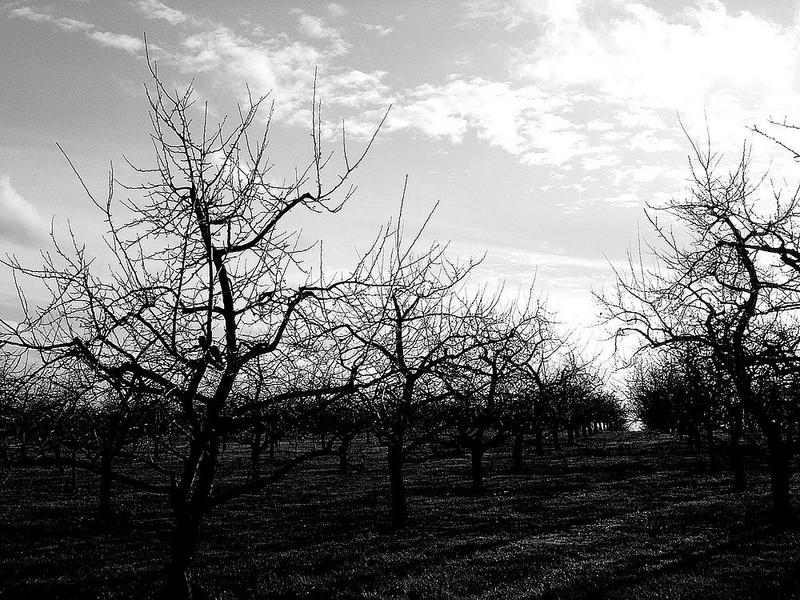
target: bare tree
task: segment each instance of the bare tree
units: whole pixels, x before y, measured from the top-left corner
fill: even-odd
[[[543,304],[534,300],[531,292],[525,301],[513,303],[503,310],[499,310],[497,297],[479,296],[469,305],[474,313],[467,318],[471,327],[469,342],[471,349],[461,360],[450,365],[441,378],[452,397],[454,426],[458,445],[469,450],[473,492],[483,492],[483,457],[487,449],[502,443],[510,430],[522,423],[514,423],[514,411],[518,390],[518,365],[522,356],[529,357],[531,340],[542,335],[552,325]]]
[[[315,255],[288,223],[288,216],[303,211],[336,213],[355,190],[346,182],[368,152],[372,139],[356,157],[350,156],[343,133],[338,172],[328,179],[335,156],[324,149],[319,103],[313,98],[312,159],[288,181],[271,181],[267,139],[272,111],[262,134],[254,135],[263,99],[249,101],[233,124],[211,125],[208,108],[194,104],[191,88],[183,92],[168,91],[153,69],[153,84],[148,90],[155,160],[152,168],[134,168],[144,182],[124,187],[134,198],[112,203],[116,179],[110,174],[107,200],[101,202],[83,185],[109,226],[106,242],[114,259],[105,276],[74,238],[69,246],[57,244],[40,268],[25,267],[13,259],[6,262],[19,275],[42,281],[52,293],[50,302],[34,309],[21,297],[25,317],[19,324],[3,322],[5,346],[38,351],[44,365],[77,359],[120,394],[147,394],[168,405],[179,433],[173,446],[180,459],[179,467],[157,470],[159,481],[126,482],[168,496],[175,520],[164,595],[170,598],[191,598],[188,570],[199,541],[203,519],[212,508],[240,494],[257,492],[294,466],[295,461],[249,482],[218,486],[221,447],[228,438],[252,425],[252,407],[233,402],[247,366],[262,357],[283,353],[286,346],[305,336],[322,335],[307,316],[338,297],[345,286],[359,283],[351,276],[330,280],[308,259]],[[287,387],[271,402],[351,390],[355,374],[345,367],[319,388]]]
[[[691,160],[692,185],[688,199],[676,200],[647,215],[658,240],[646,249],[655,262],[652,268],[645,267],[642,250],[626,274],[619,273],[616,293],[600,297],[606,319],[619,323],[618,334],[636,333],[651,347],[693,344],[708,351],[729,380],[744,411],[757,423],[765,441],[765,458],[771,471],[773,519],[783,525],[793,521],[790,491],[791,459],[797,448],[797,430],[790,426],[784,405],[757,393],[757,381],[766,372],[791,369],[797,361],[797,310],[800,297],[800,271],[793,269],[791,255],[776,248],[765,248],[762,242],[775,234],[787,244],[796,244],[796,195],[786,202],[776,190],[767,191],[763,180],[750,178],[749,152],[746,147],[733,170],[721,173],[721,156],[694,144]],[[660,211],[683,227],[678,234],[657,218]]]
[[[364,260],[374,267],[375,285],[352,293],[345,320],[347,330],[368,355],[366,369],[381,380],[372,397],[372,410],[376,416],[377,433],[386,445],[389,477],[392,526],[399,529],[405,526],[408,512],[403,467],[409,455],[445,426],[439,416],[427,419],[425,413],[439,409],[438,405],[449,393],[441,384],[438,373],[471,350],[474,344],[469,341],[468,310],[463,309],[464,300],[457,295],[476,262],[455,263],[446,256],[447,246],[436,242],[422,252],[416,249],[422,228],[406,243],[401,208],[400,217],[395,225],[389,224],[385,243]]]
[[[628,383],[628,393],[636,419],[648,430],[669,432],[681,438],[686,434],[692,446],[700,450],[704,439],[712,471],[718,469],[716,430],[728,430],[730,451],[734,475],[734,489],[745,490],[746,482],[741,444],[743,423],[740,404],[725,374],[707,350],[696,345],[676,345],[671,348],[663,348],[649,356],[641,356],[634,365]]]
[[[523,465],[525,442],[526,435],[533,434],[536,451],[538,455],[544,454],[544,438],[546,429],[550,428],[556,451],[558,447],[558,428],[555,409],[549,389],[551,379],[559,354],[567,344],[567,338],[556,331],[554,318],[539,304],[534,312],[536,317],[530,321],[528,326],[519,330],[519,352],[514,355],[515,371],[513,402],[509,426],[514,438],[511,455],[511,470],[515,473],[521,472]]]

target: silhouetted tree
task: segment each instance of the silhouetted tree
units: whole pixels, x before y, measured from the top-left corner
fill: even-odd
[[[478,343],[470,339],[470,311],[464,308],[464,300],[457,295],[476,262],[456,263],[446,257],[446,245],[435,243],[422,252],[415,247],[422,231],[416,234],[409,244],[405,244],[402,215],[395,226],[389,225],[386,242],[374,253],[363,260],[374,266],[375,286],[353,290],[346,315],[346,328],[369,355],[366,370],[382,380],[371,399],[377,427],[376,434],[386,444],[392,526],[399,529],[405,526],[408,512],[403,467],[409,455],[447,425],[441,419],[438,405],[449,394],[437,375],[472,350]]]
[[[765,195],[763,180],[752,180],[749,173],[749,156],[747,148],[731,172],[720,173],[720,155],[694,145],[690,162],[693,181],[688,199],[673,200],[648,216],[658,239],[650,248],[655,264],[651,269],[632,262],[628,273],[620,275],[615,295],[601,297],[607,319],[620,322],[619,334],[636,333],[651,347],[691,344],[708,352],[728,379],[745,413],[757,424],[763,437],[772,483],[773,518],[779,525],[794,521],[790,497],[791,460],[797,449],[797,431],[788,421],[785,405],[757,393],[757,381],[765,371],[788,369],[797,362],[796,310],[800,296],[800,272],[794,269],[789,249],[796,247],[797,195],[785,201],[778,193]],[[679,235],[656,218],[659,211],[667,215],[683,228]],[[781,240],[782,246],[766,247],[765,239]]]
[[[466,316],[471,327],[467,340],[472,349],[458,361],[448,365],[449,369],[442,373],[442,381],[450,392],[456,443],[469,451],[473,492],[479,493],[483,491],[483,457],[487,449],[497,445],[505,439],[512,416],[517,382],[517,366],[521,356],[527,355],[528,330],[546,328],[549,324],[545,309],[529,295],[528,300],[519,306],[514,304],[503,310],[495,309],[497,298],[478,298],[470,304],[473,315]]]
[[[152,396],[169,406],[177,432],[173,444],[179,467],[159,471],[157,482],[130,479],[125,483],[168,496],[175,517],[170,560],[166,573],[165,598],[191,598],[188,570],[197,547],[204,518],[214,507],[240,494],[257,492],[288,471],[299,459],[251,481],[219,485],[220,453],[225,442],[253,425],[253,407],[233,402],[247,366],[261,357],[281,354],[286,345],[310,336],[325,336],[307,317],[325,303],[336,301],[345,283],[355,285],[362,272],[333,281],[307,263],[308,250],[288,223],[288,216],[304,211],[336,213],[353,192],[346,183],[371,145],[352,159],[344,139],[340,170],[328,182],[326,173],[333,167],[332,154],[324,150],[317,101],[313,98],[312,158],[293,180],[275,183],[270,178],[266,127],[263,135],[253,135],[261,100],[249,101],[232,126],[211,126],[207,108],[195,107],[191,88],[184,93],[168,91],[154,71],[154,83],[148,91],[156,163],[151,168],[137,169],[144,182],[124,188],[136,197],[122,202],[122,222],[118,224],[112,196],[116,181],[111,174],[107,201],[100,202],[86,189],[106,220],[113,263],[97,270],[85,249],[72,239],[71,247],[57,244],[41,268],[29,268],[12,259],[6,263],[19,275],[43,281],[53,293],[50,302],[30,312],[23,300],[24,317],[20,323],[4,322],[3,344],[39,352],[45,364],[78,359],[122,398]],[[270,398],[270,403],[351,389],[355,374],[345,367],[324,382],[311,378],[314,389],[291,385]]]

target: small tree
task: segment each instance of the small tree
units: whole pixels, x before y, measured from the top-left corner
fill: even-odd
[[[376,416],[377,435],[386,444],[392,526],[399,529],[406,525],[408,512],[403,467],[409,455],[447,425],[438,417],[428,418],[431,411],[438,412],[441,401],[449,395],[438,375],[476,346],[476,342],[469,341],[469,310],[464,310],[464,300],[457,295],[476,262],[456,263],[446,257],[447,246],[434,242],[426,251],[414,251],[422,230],[408,244],[404,243],[402,211],[396,227],[388,226],[385,244],[363,260],[374,267],[375,286],[353,290],[347,312],[342,318],[346,328],[367,355],[365,370],[381,380],[372,397],[372,410]]]
[[[473,349],[443,373],[442,381],[452,395],[453,419],[458,444],[469,451],[473,492],[483,492],[483,457],[487,449],[502,443],[511,429],[515,428],[514,420],[518,388],[518,365],[522,357],[528,355],[530,340],[548,329],[550,323],[544,306],[529,295],[527,302],[512,305],[503,310],[496,308],[498,297],[484,299],[481,295],[471,304],[474,313],[468,318],[472,328],[469,341]]]

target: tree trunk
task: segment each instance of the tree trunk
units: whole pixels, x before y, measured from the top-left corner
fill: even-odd
[[[100,517],[107,520],[111,517],[111,489],[112,483],[111,479],[112,455],[110,451],[105,451],[101,453],[100,468],[100,473],[98,506]]]
[[[744,457],[740,442],[743,426],[743,417],[741,408],[736,411],[734,422],[734,426],[731,431],[730,438],[730,449],[732,464],[734,475],[733,488],[737,491],[745,491],[747,482],[744,464]]]
[[[73,448],[71,457],[72,457],[71,473],[70,482],[70,488],[73,493],[77,491],[78,484],[77,467],[76,463],[77,459],[77,451]]]
[[[188,568],[196,549],[199,536],[199,519],[190,515],[185,508],[176,513],[177,523],[173,535],[170,561],[166,570],[166,580],[162,595],[163,600],[190,600],[192,596],[192,590],[188,578]]]
[[[258,477],[260,469],[261,445],[262,439],[262,435],[261,431],[256,431],[253,435],[253,439],[251,439],[250,465],[251,477],[254,481]]]
[[[194,449],[200,454],[196,463],[185,470],[183,476],[185,481],[191,481],[194,485],[188,486],[189,492],[174,489],[171,496],[176,522],[173,534],[170,561],[167,567],[163,598],[175,598],[179,600],[190,600],[193,596],[193,591],[188,578],[188,568],[197,548],[202,521],[209,508],[208,502],[210,497],[220,450],[220,440],[212,433],[206,441],[196,440],[197,445],[203,450]]]
[[[348,473],[349,469],[348,454],[352,438],[352,435],[343,435],[339,450],[339,470],[340,474],[344,475]]]
[[[535,434],[535,440],[534,445],[537,456],[543,456],[544,454],[543,437],[543,433],[541,427],[537,427]]]
[[[482,460],[484,452],[483,437],[480,432],[470,446],[471,462],[472,490],[476,493],[480,493],[484,490],[483,477],[483,467]]]
[[[772,505],[772,520],[775,525],[782,528],[794,525],[795,517],[790,498],[790,487],[791,469],[790,465],[791,457],[790,453],[783,448],[775,448],[770,450],[769,464],[771,479]]]
[[[719,470],[719,466],[716,449],[712,424],[708,423],[706,426],[706,440],[709,459],[709,468],[711,472],[716,472]]]
[[[523,461],[524,439],[524,434],[520,432],[515,434],[512,450],[512,473],[519,473],[522,471]]]
[[[20,437],[19,452],[19,460],[23,463],[27,462],[28,458],[28,444],[27,435],[23,432]]]
[[[63,476],[64,472],[64,465],[62,459],[61,443],[56,443],[54,449],[54,456],[56,463],[57,469],[59,476]]]
[[[387,460],[389,472],[390,486],[391,520],[393,529],[400,529],[404,528],[407,522],[407,503],[402,470],[404,460],[402,442],[391,440],[388,446]]]

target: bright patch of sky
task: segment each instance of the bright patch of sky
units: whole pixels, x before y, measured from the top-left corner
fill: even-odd
[[[612,264],[624,261],[627,248],[635,243],[644,204],[684,192],[689,148],[680,120],[691,135],[703,138],[707,121],[716,147],[735,156],[753,124],[800,117],[797,4],[792,0],[758,3],[737,0],[472,0],[434,3],[354,1],[350,2],[238,2],[131,0],[41,2],[13,0],[0,7],[0,71],[4,76],[0,107],[0,245],[30,260],[52,216],[64,232],[68,218],[79,236],[100,253],[99,216],[84,196],[54,142],[61,142],[94,190],[103,191],[110,159],[123,181],[134,176],[123,168],[122,155],[146,166],[149,152],[143,83],[148,80],[144,38],[164,80],[178,88],[192,82],[215,118],[231,112],[248,94],[269,94],[275,105],[273,160],[285,173],[309,156],[309,124],[314,72],[331,149],[343,119],[351,144],[365,140],[388,107],[393,106],[379,140],[358,176],[359,194],[341,214],[306,222],[307,231],[324,236],[329,264],[345,267],[351,256],[397,208],[405,174],[410,179],[406,214],[418,223],[436,201],[441,202],[429,234],[450,241],[455,253],[487,254],[479,276],[488,281],[506,280],[508,289],[526,288],[533,279],[565,323],[580,328],[596,320],[589,290],[613,283]],[[775,148],[756,138],[756,167],[771,165],[776,176],[791,178],[794,165],[774,156]],[[3,301],[4,314],[17,310]]]

